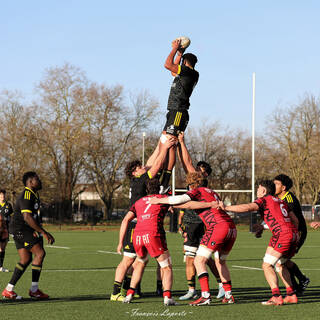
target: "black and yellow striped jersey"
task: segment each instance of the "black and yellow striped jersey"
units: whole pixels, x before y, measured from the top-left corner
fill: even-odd
[[[285,201],[288,205],[289,209],[295,214],[299,221],[299,231],[307,231],[306,224],[302,211],[301,206],[299,201],[292,192],[288,191],[282,198],[281,196],[281,200]]]
[[[147,195],[146,188],[146,182],[151,179],[152,179],[152,177],[149,171],[148,171],[143,174],[142,175],[137,177],[135,176],[131,179],[130,184],[130,207],[138,200],[143,197]]]
[[[33,219],[41,226],[40,203],[40,199],[38,193],[27,187],[23,191],[18,197],[15,203],[12,218],[10,224],[10,232],[14,234],[15,233],[21,231],[29,231],[33,232],[34,231],[25,221],[23,216],[25,213],[32,215]]]

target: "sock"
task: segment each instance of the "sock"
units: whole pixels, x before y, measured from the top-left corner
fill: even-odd
[[[36,265],[32,264],[32,282],[39,282],[39,280],[42,268],[42,265]]]
[[[162,290],[162,280],[157,280],[157,290]]]
[[[190,290],[193,291],[195,290],[195,275],[190,278],[192,279],[187,280],[189,289],[190,292]],[[194,289],[190,289],[190,287],[192,288]]]
[[[13,291],[14,287],[15,286],[9,283],[6,288],[7,291]]]
[[[207,272],[204,272],[197,276],[199,277],[198,278],[200,283],[201,290],[201,293],[203,297],[208,298],[210,296],[209,281],[209,276]]]
[[[162,175],[163,171],[162,169],[161,169],[157,172],[156,177],[159,181]]]
[[[168,297],[170,300],[171,296],[171,290],[166,290],[164,291],[163,292],[163,297]]]
[[[3,265],[3,263],[5,255],[5,251],[1,251],[0,254],[0,269]]]
[[[221,278],[220,277],[216,277],[217,284],[218,282],[219,284],[222,283]]]
[[[225,291],[225,296],[228,300],[232,295],[232,290],[231,292],[232,288],[231,281],[226,281],[228,282],[222,282],[223,287]]]
[[[115,281],[114,280],[113,291],[113,295],[116,295],[120,293],[121,287],[121,282]]]
[[[288,267],[289,275],[290,273],[290,278],[292,283],[292,287],[296,289],[298,289],[298,284],[296,280],[294,271],[294,267],[293,266],[290,270]]]
[[[131,295],[129,294],[134,295],[135,291],[135,288],[130,287],[127,292],[127,296]]]
[[[165,170],[163,174],[163,176],[161,184],[164,188],[168,187],[172,172],[171,170]]]
[[[295,290],[291,287],[287,287],[286,290],[288,296],[291,296],[295,294]]]
[[[124,280],[123,283],[123,289],[128,290],[130,288],[130,284],[132,276],[133,275],[126,275]]]
[[[279,288],[278,287],[273,289],[272,290],[272,295],[276,297],[279,297],[281,294]]]
[[[298,278],[299,282],[305,281],[306,280],[306,276],[303,274],[302,273],[297,265],[297,264],[294,263],[294,265],[292,269],[294,275]]]
[[[32,282],[32,284],[30,290],[30,291],[34,293],[35,292],[38,290],[38,282]]]
[[[15,285],[21,277],[25,271],[28,265],[24,265],[20,263],[17,263],[15,268],[11,279],[9,283],[12,285]]]

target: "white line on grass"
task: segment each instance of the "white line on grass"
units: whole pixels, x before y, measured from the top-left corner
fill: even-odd
[[[112,254],[119,255],[119,253],[115,252],[106,251],[98,250],[97,252],[101,253]]]
[[[257,270],[261,271],[263,269],[259,268],[252,267],[240,266],[232,265],[233,268],[247,269],[250,270]]]
[[[51,246],[46,246],[46,248],[50,248],[65,249],[70,249],[70,247],[55,246],[49,245]]]

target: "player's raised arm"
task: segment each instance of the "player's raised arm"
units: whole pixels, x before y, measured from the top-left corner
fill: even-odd
[[[185,171],[187,173],[191,172],[195,172],[195,167],[193,166],[191,157],[187,149],[184,139],[184,134],[185,133],[181,132],[178,137],[179,142],[178,149],[178,155]]]
[[[155,160],[152,166],[149,170],[150,175],[154,178],[162,166],[166,158],[168,150],[177,140],[177,138],[173,136],[172,136],[169,138],[163,143],[162,144],[163,147],[160,148],[160,152],[156,159]]]
[[[122,246],[123,248],[123,243],[128,226],[129,222],[135,218],[135,213],[131,211],[129,211],[124,218],[121,224],[120,230],[119,233],[119,240],[117,248],[117,253],[121,254]]]
[[[172,49],[167,58],[165,62],[165,68],[169,70],[174,74],[178,74],[181,67],[180,64],[179,65],[181,57],[180,55],[179,63],[175,64],[174,58],[179,48],[180,44],[180,39],[177,39],[172,42]]]
[[[191,198],[186,194],[183,195],[173,196],[162,198],[153,197],[149,198],[148,203],[153,204],[164,204],[177,205],[182,204],[186,202],[191,201]]]
[[[252,211],[256,211],[260,208],[259,207],[256,203],[247,203],[249,204],[232,205],[228,206],[224,206],[224,210],[233,212],[242,213]]]

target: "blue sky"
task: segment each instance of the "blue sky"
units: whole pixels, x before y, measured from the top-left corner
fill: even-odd
[[[33,1],[13,0],[0,3],[0,31],[1,39],[0,62],[0,89],[19,90],[30,100],[35,96],[34,86],[41,78],[45,69],[68,62],[82,68],[91,80],[109,85],[122,84],[129,93],[147,89],[159,101],[164,115],[172,78],[163,65],[171,47],[171,41],[179,35],[189,36],[192,42],[189,51],[195,53],[199,60],[197,67],[201,77],[191,99],[190,126],[199,126],[204,121],[212,122],[217,120],[231,128],[251,129],[252,81],[252,72],[256,72],[257,82],[256,119],[258,132],[265,127],[266,119],[278,105],[283,107],[297,103],[306,92],[320,96],[319,60],[320,44],[319,38],[320,22],[320,3],[316,1],[234,1],[187,1],[182,2],[164,1],[78,1]]]

